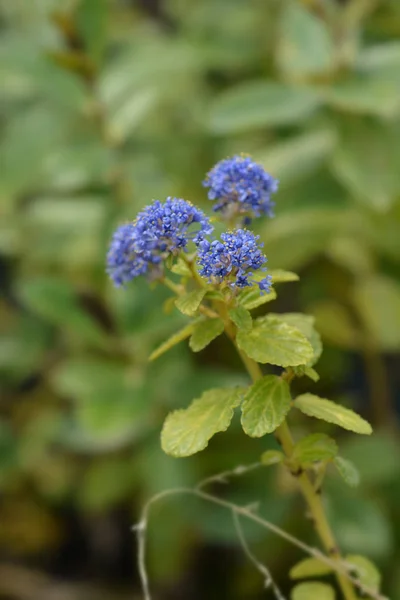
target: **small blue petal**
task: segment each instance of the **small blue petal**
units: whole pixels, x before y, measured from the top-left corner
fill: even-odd
[[[204,240],[204,236],[212,233],[213,227],[204,213],[185,200],[168,197],[164,203],[156,200],[139,213],[135,221],[118,227],[113,236],[107,256],[107,272],[116,286],[120,286],[141,275],[157,276],[162,273],[161,264],[169,254],[185,249],[190,240],[200,243]]]
[[[200,267],[200,275],[208,279],[210,283],[216,282],[220,283],[224,282],[234,287],[241,288],[253,285],[253,271],[266,270],[265,266],[267,259],[261,250],[262,244],[259,243],[259,237],[244,229],[238,229],[232,232],[223,233],[219,240],[214,240],[209,244],[202,242],[198,247],[198,263]],[[271,287],[271,277],[267,276],[258,284],[261,292],[269,292]]]
[[[270,196],[278,190],[278,181],[265,171],[262,166],[253,161],[249,156],[237,155],[219,162],[211,169],[202,184],[208,189],[208,198],[216,202],[213,207],[214,211],[221,211],[225,216],[230,217],[235,214],[244,215],[244,225],[249,224],[251,217],[258,217],[265,214],[272,217],[274,204]]]

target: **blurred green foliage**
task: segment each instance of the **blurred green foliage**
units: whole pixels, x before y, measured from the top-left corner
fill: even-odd
[[[247,440],[237,425],[222,438],[211,441],[208,451],[186,461],[165,457],[159,446],[160,427],[169,409],[185,405],[210,386],[243,382],[245,377],[228,345],[219,340],[195,359],[183,344],[150,365],[147,356],[185,321],[178,313],[159,310],[167,294],[138,281],[126,291],[114,290],[104,274],[105,253],[112,229],[154,198],[181,196],[208,208],[201,182],[206,171],[220,158],[239,151],[251,153],[280,183],[275,219],[258,225],[271,267],[298,270],[302,278],[277,300],[277,310],[305,310],[315,315],[326,346],[319,365],[321,380],[314,389],[356,406],[371,417],[379,433],[366,440],[343,435],[340,452],[355,462],[362,476],[359,490],[346,489],[338,480],[329,486],[327,499],[334,528],[345,552],[362,551],[376,560],[383,572],[385,594],[400,599],[400,581],[394,567],[400,561],[399,438],[395,423],[399,403],[400,287],[400,5],[397,0],[312,1],[278,0],[166,0],[158,2],[103,0],[2,0],[0,7],[0,56],[1,98],[0,179],[1,326],[0,366],[4,392],[0,406],[0,542],[7,558],[45,557],[62,549],[70,525],[63,511],[71,511],[84,522],[94,518],[100,523],[118,509],[128,510],[131,523],[146,498],[167,487],[193,484],[203,477],[254,459],[275,442]],[[195,564],[196,551],[206,543],[234,547],[237,541],[230,517],[209,506],[177,500],[155,510],[149,537],[149,562],[152,579],[162,590],[185,580],[185,570],[200,581],[210,575]],[[261,501],[261,514],[284,527],[289,526],[315,544],[291,482],[262,471],[223,492],[237,502]],[[250,526],[246,537],[281,581],[299,556],[280,540]],[[262,579],[243,561],[214,584],[224,598],[250,598],[262,593]],[[202,582],[203,597],[211,597],[212,575],[209,584]]]

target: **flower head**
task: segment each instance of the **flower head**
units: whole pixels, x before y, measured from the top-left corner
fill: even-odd
[[[202,184],[209,189],[208,194],[209,199],[216,202],[214,206],[214,211],[221,211],[229,218],[238,214],[251,217],[258,217],[264,214],[272,217],[274,204],[271,200],[271,194],[277,191],[279,182],[266,172],[262,166],[253,161],[250,157],[243,155],[236,155],[219,162],[210,170]]]
[[[157,200],[140,212],[134,222],[121,225],[116,231],[113,236],[107,256],[107,271],[116,286],[120,286],[138,276],[147,274],[153,277],[159,277],[162,273],[162,263],[169,254],[177,254],[180,250],[184,250],[190,240],[199,244],[206,234],[210,234],[214,230],[204,213],[185,200],[168,197],[164,204]]]
[[[253,270],[266,270],[265,265],[267,259],[261,250],[263,244],[258,242],[259,237],[247,230],[239,229],[231,232],[223,233],[219,240],[210,241],[203,239],[198,245],[198,262],[201,268],[200,275],[207,278],[211,282],[226,282],[233,287],[241,288],[252,285]],[[271,278],[269,275],[257,282],[262,292],[270,292]]]

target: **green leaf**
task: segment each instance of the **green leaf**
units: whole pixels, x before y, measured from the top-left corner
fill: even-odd
[[[318,559],[313,557],[311,557],[302,560],[294,566],[290,570],[289,574],[292,579],[298,579],[325,575],[330,573],[334,571],[330,566]]]
[[[159,346],[150,354],[149,358],[150,362],[156,359],[176,345],[185,339],[189,337],[192,333],[197,324],[201,323],[203,319],[201,318],[190,323],[174,334]]]
[[[316,382],[319,381],[320,377],[318,373],[311,367],[303,365],[300,365],[296,367],[292,367],[296,377],[308,376],[312,381]]]
[[[330,129],[323,129],[294,136],[271,145],[270,144],[267,152],[258,154],[256,156],[257,161],[263,165],[267,171],[273,174],[280,181],[280,190],[302,180],[306,179],[312,175],[325,163],[332,153],[336,145],[337,137],[336,133]]]
[[[179,275],[186,277],[191,277],[192,275],[191,271],[186,261],[179,257],[176,263],[172,266],[171,271],[176,274]]]
[[[108,458],[97,462],[93,462],[89,464],[85,471],[85,475],[77,491],[79,505],[84,507],[86,510],[97,511],[101,511],[124,501],[127,495],[131,493],[135,480],[134,470],[129,462],[124,459],[118,458]]]
[[[335,424],[345,429],[361,434],[371,434],[372,430],[371,426],[367,421],[351,410],[331,401],[309,393],[298,396],[294,401],[294,406],[306,415],[318,418],[327,422]]]
[[[315,318],[313,316],[300,313],[283,313],[281,314],[274,314],[275,317],[298,329],[309,341],[313,349],[313,356],[311,360],[307,362],[307,366],[312,366],[317,362],[322,352],[322,343],[319,334],[314,327]]]
[[[259,128],[292,124],[307,119],[318,107],[320,103],[320,95],[309,89],[288,86],[278,83],[261,80],[256,80],[238,84],[223,92],[217,97],[211,107],[209,125],[212,132],[219,133],[237,133]]]
[[[36,277],[19,282],[18,295],[25,306],[50,323],[60,327],[64,330],[71,332],[75,337],[100,346],[107,344],[107,335],[90,315],[86,313],[80,305],[74,290],[67,280],[48,277]]]
[[[331,300],[321,301],[309,308],[315,317],[316,321],[316,325],[324,340],[329,343],[340,348],[355,349],[359,347],[361,341],[360,335],[353,322],[350,312],[343,305]]]
[[[297,442],[294,448],[292,458],[304,465],[318,461],[324,461],[329,460],[335,457],[338,451],[337,445],[334,439],[322,433],[315,433],[307,436]]]
[[[291,600],[335,600],[335,592],[333,588],[329,585],[318,582],[310,582],[308,583],[303,583],[299,584],[292,590],[291,595]]]
[[[206,448],[208,442],[214,434],[224,431],[228,428],[233,416],[234,408],[240,404],[242,392],[240,388],[217,388],[206,391],[199,399],[194,400],[188,408],[174,411],[168,415],[165,421],[161,435],[161,442],[163,450],[168,454],[175,457],[185,457],[196,453]]]
[[[388,277],[381,275],[375,275],[368,278],[364,278],[356,287],[353,293],[354,302],[364,322],[365,326],[372,337],[382,350],[391,351],[396,351],[400,349],[400,286],[397,281]]]
[[[281,30],[277,50],[277,57],[278,65],[283,72],[289,76],[297,77],[320,74],[328,72],[332,69],[334,62],[334,46],[327,26],[323,19],[313,15],[306,7],[296,2],[290,2],[285,5],[280,26]]]
[[[252,318],[250,312],[242,306],[239,306],[234,308],[229,311],[229,316],[235,324],[237,328],[242,330],[249,331],[252,327]]]
[[[383,213],[388,211],[395,201],[398,195],[400,187],[400,150],[399,127],[387,125],[372,121],[357,121],[347,122],[341,133],[340,139],[333,157],[333,168],[336,175],[355,197],[369,207]],[[368,152],[364,151],[368,147]]]
[[[276,291],[272,289],[269,293],[261,293],[261,292],[258,286],[252,286],[254,287],[244,289],[239,295],[238,298],[239,303],[247,310],[251,310],[258,307],[263,305],[277,298]]]
[[[224,331],[224,322],[219,318],[214,318],[201,321],[194,327],[193,332],[189,341],[189,345],[193,352],[198,352],[202,350]]]
[[[269,272],[269,273],[272,278],[272,280],[273,284],[277,283],[292,282],[297,281],[301,278],[295,273],[290,271],[286,271],[282,269],[275,269],[270,271]]]
[[[285,458],[285,456],[281,451],[275,450],[268,450],[264,452],[263,452],[260,459],[261,463],[267,466],[278,464],[283,462]]]
[[[184,314],[188,316],[193,316],[197,311],[206,293],[205,289],[200,290],[195,290],[187,293],[181,296],[176,299],[175,303],[178,309]]]
[[[325,97],[328,103],[338,109],[351,113],[357,113],[363,115],[371,115],[387,119],[394,118],[400,111],[400,103],[398,82],[390,74],[386,77],[380,75],[368,74],[358,74],[355,76],[338,82],[326,88]]]
[[[85,43],[85,50],[96,63],[100,61],[105,49],[107,38],[108,6],[107,0],[80,0],[77,9],[76,18],[77,28]]]
[[[346,562],[350,564],[354,569],[357,579],[363,584],[376,592],[379,591],[381,583],[381,574],[375,565],[367,558],[361,555],[347,555],[345,558]]]
[[[108,134],[113,143],[120,143],[129,138],[132,134],[143,122],[149,115],[153,113],[158,104],[160,95],[158,90],[153,85],[146,88],[135,90],[113,109],[109,109],[108,122]]]
[[[339,473],[347,484],[351,487],[356,487],[359,485],[360,477],[358,470],[352,462],[339,456],[334,459],[334,463]]]
[[[239,331],[237,335],[237,342],[239,347],[251,358],[261,363],[269,363],[284,367],[300,365],[305,364],[313,358],[313,351],[312,347],[306,338],[298,329],[291,326],[272,316],[268,315],[256,320],[250,332]]]
[[[242,405],[242,415],[241,422],[244,432],[251,437],[260,437],[266,434],[275,431],[284,420],[291,407],[291,398],[289,386],[286,381],[279,377],[274,375],[267,375],[250,387],[245,396]]]

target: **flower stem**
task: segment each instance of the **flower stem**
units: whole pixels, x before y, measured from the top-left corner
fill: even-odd
[[[311,480],[306,472],[301,469],[290,473],[297,478],[302,493],[308,505],[315,528],[325,549],[331,558],[338,562],[342,560],[340,552],[326,516],[320,495],[315,490]],[[276,431],[275,435],[281,446],[286,456],[290,458],[293,452],[294,444],[293,438],[287,421],[285,420]],[[240,350],[234,342],[236,348],[249,374],[254,382],[260,379],[263,375],[260,367],[258,363],[251,359]],[[352,584],[342,573],[336,572],[338,583],[346,600],[357,600],[357,598]],[[232,339],[232,333],[227,331],[229,337]]]

